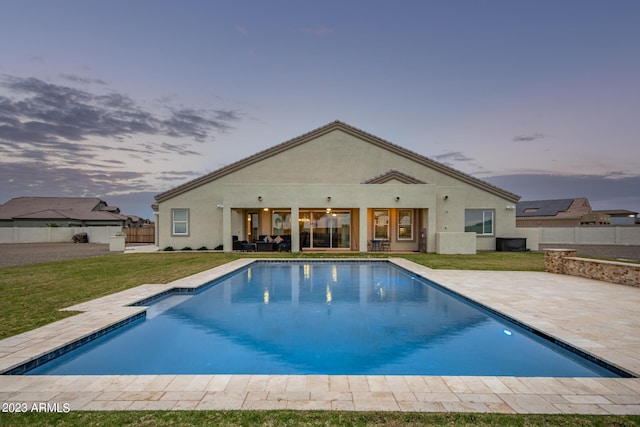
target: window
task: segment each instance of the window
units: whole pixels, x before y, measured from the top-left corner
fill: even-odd
[[[407,209],[398,209],[398,240],[413,240],[413,210]]]
[[[184,236],[189,235],[189,209],[172,209],[172,234],[177,235]]]
[[[494,210],[465,210],[465,232],[475,232],[479,235],[494,235],[494,230],[493,226],[494,220]]]
[[[272,216],[272,235],[291,235],[291,211],[273,211]]]
[[[389,240],[389,210],[374,210],[374,239]]]

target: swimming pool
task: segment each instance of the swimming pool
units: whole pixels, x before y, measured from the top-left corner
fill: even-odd
[[[32,370],[28,374],[66,375],[73,374],[343,374],[393,375],[475,375],[568,377],[619,376],[604,367],[552,343],[540,336],[437,285],[387,262],[262,262],[258,261],[229,276],[204,286],[195,294],[174,293],[149,302],[146,319],[139,319]]]

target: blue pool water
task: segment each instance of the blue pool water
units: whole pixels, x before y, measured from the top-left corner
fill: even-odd
[[[556,345],[426,280],[386,262],[275,262],[257,262],[224,279],[205,287],[195,295],[176,294],[160,298],[149,305],[146,317],[84,345],[32,370],[27,374],[316,374],[423,375],[472,375],[573,377],[618,376],[606,369]]]

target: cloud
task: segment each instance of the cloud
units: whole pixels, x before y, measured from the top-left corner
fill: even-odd
[[[538,133],[536,133],[532,135],[523,135],[515,136],[512,141],[515,142],[532,142],[536,140],[541,139],[545,137],[545,135]]]
[[[175,153],[183,156],[190,155],[201,155],[201,153],[188,149],[188,144],[172,144],[164,142],[159,146],[164,149],[165,149],[167,153]]]
[[[618,180],[626,178],[632,178],[636,176],[637,175],[629,171],[611,171],[604,175],[605,178],[613,180]]]
[[[119,150],[146,154],[178,152],[183,155],[201,155],[198,151],[190,149],[189,144],[149,144],[143,147],[121,147],[114,143],[142,135],[185,138],[200,142],[214,139],[214,134],[232,129],[231,123],[240,120],[239,112],[232,110],[203,110],[167,107],[167,112],[163,115],[143,109],[129,96],[119,93],[98,94],[68,86],[53,84],[34,78],[22,78],[11,76],[4,76],[0,83],[11,95],[7,96],[0,95],[0,141],[4,147],[3,151],[15,159],[63,161],[65,159],[81,157],[88,159],[95,158],[106,150]],[[97,142],[101,137],[111,142],[107,144]],[[91,79],[95,83],[101,80]]]
[[[474,160],[474,159],[468,157],[460,151],[456,151],[454,152],[450,152],[432,156],[431,157],[435,160],[446,165],[451,166],[452,162],[470,162]]]
[[[97,169],[83,169],[68,167],[61,167],[40,161],[22,163],[3,163],[0,168],[0,182],[10,182],[14,185],[10,188],[4,187],[1,193],[3,198],[9,199],[13,197],[26,196],[61,195],[71,195],[80,196],[89,195],[96,196],[112,193],[115,187],[122,192],[146,190],[153,190],[146,180],[148,173],[132,171],[124,171]]]
[[[227,122],[238,120],[239,118],[236,112],[216,110],[213,114],[201,111],[190,109],[173,110],[170,118],[162,122],[161,127],[164,134],[175,137],[188,136],[202,142],[209,138],[209,134],[212,129],[223,131],[231,128]]]
[[[160,164],[174,161],[176,155],[187,160],[194,156],[202,156],[201,144],[215,140],[216,135],[229,131],[242,115],[236,110],[175,107],[170,99],[164,101],[159,110],[150,110],[126,94],[108,90],[108,83],[101,80],[64,74],[60,77],[65,84],[52,83],[35,78],[0,75],[0,184],[0,203],[13,197],[25,196],[64,195],[102,197],[111,194],[139,193],[143,192],[158,193],[157,182],[183,181],[192,177],[187,171],[175,175],[162,173]]]
[[[237,112],[221,110],[209,111],[189,109],[172,109],[167,118],[139,107],[129,96],[118,93],[99,95],[70,87],[48,83],[34,78],[22,78],[7,76],[1,85],[21,97],[16,99],[0,95],[0,123],[4,123],[0,132],[0,138],[5,141],[16,142],[36,141],[54,143],[62,140],[81,141],[93,136],[121,139],[127,136],[142,134],[151,135],[164,135],[174,137],[189,137],[201,141],[213,138],[212,132],[231,128],[230,122],[239,119]]]
[[[107,82],[101,79],[99,79],[85,78],[80,76],[68,74],[60,74],[60,77],[73,83],[91,84],[106,85],[107,85]]]
[[[242,34],[246,36],[249,34],[249,30],[244,26],[238,25],[237,27],[236,25],[236,30]]]

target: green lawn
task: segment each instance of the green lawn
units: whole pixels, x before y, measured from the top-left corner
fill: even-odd
[[[0,268],[0,339],[30,330],[73,314],[59,309],[146,283],[166,283],[241,258],[242,254],[203,253],[199,252],[171,253],[162,253],[117,255],[16,267]],[[640,426],[640,416],[520,415],[488,414],[446,413],[425,414],[388,412],[280,411],[147,411],[127,412],[98,412],[0,414],[0,425],[25,426],[160,426],[164,425],[179,426],[299,426],[332,426],[336,425],[357,426],[420,426],[424,425],[481,426]],[[476,255],[449,255],[415,254],[397,255],[432,268],[453,269],[518,270],[543,271],[543,255],[539,253],[517,253],[483,252]],[[324,255],[288,254],[263,255],[299,258],[319,257]]]
[[[599,426],[640,426],[640,416],[594,416],[572,415],[522,415],[500,414],[450,413],[353,412],[333,411],[139,411],[81,412],[63,414],[32,413],[20,414],[0,414],[0,425],[23,426],[73,426],[80,425],[84,427],[101,426],[276,426],[425,426],[524,426],[594,427]]]
[[[144,284],[155,283],[167,283],[214,267],[239,258],[240,254],[207,253],[199,252],[160,252],[151,253],[116,255],[13,267],[0,268],[0,292],[3,297],[0,301],[0,339],[33,329],[74,314],[73,312],[58,311],[75,304]],[[475,255],[453,255],[415,254],[397,255],[426,266],[439,269],[531,270],[543,271],[543,253],[482,252]],[[258,256],[302,258],[329,256],[333,258],[337,255],[286,254],[258,254]],[[344,256],[369,257],[361,254],[349,254]],[[382,258],[388,255],[375,255]]]
[[[232,255],[197,253],[181,253],[163,254],[145,254],[115,255],[21,266],[0,268],[0,293],[3,297],[0,301],[0,339],[36,328],[74,314],[73,312],[63,312],[58,310],[66,307],[147,283],[166,283],[225,263],[237,258]]]

